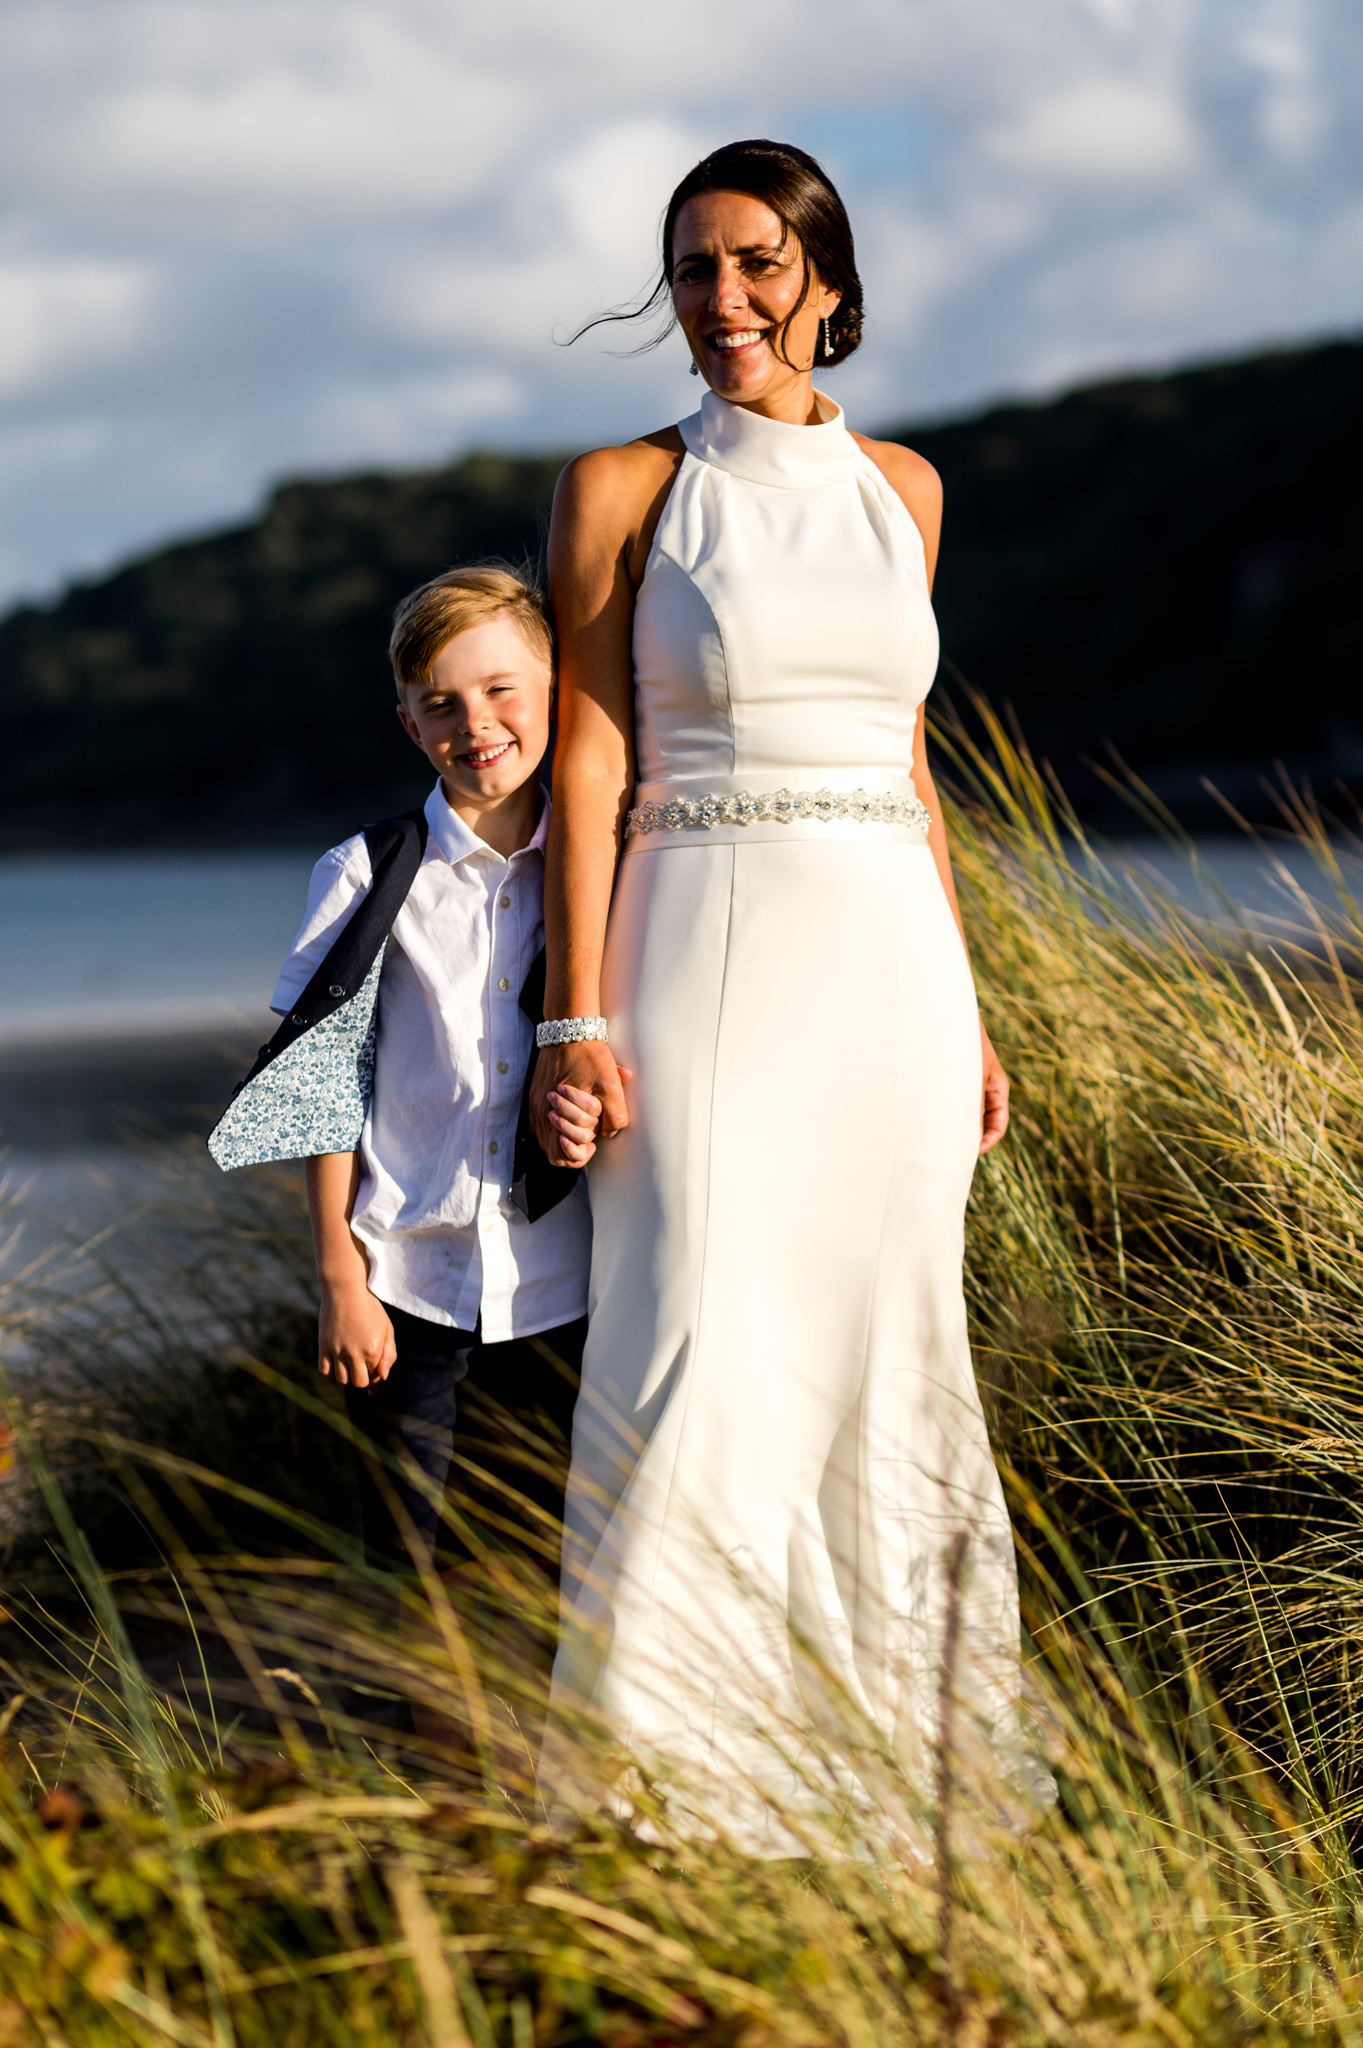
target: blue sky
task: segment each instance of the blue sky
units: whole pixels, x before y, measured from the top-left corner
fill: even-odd
[[[439,461],[469,446],[571,447],[630,434],[688,411],[696,392],[677,342],[641,359],[615,356],[608,332],[566,349],[559,342],[583,316],[637,292],[654,270],[656,223],[672,181],[703,151],[739,133],[784,135],[821,154],[844,189],[856,231],[871,320],[863,353],[829,381],[855,423],[872,428],[1112,371],[1363,327],[1363,9],[1356,0],[716,0],[504,0],[496,9],[437,0],[5,0],[0,27],[0,600],[53,588],[150,542],[243,515],[281,474]]]

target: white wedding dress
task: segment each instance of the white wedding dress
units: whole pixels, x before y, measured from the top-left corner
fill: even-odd
[[[1012,1541],[969,1355],[962,1287],[963,1214],[978,1146],[982,1051],[969,966],[921,827],[845,815],[825,797],[821,815],[633,831],[626,841],[609,920],[603,995],[615,1057],[633,1071],[628,1132],[602,1148],[589,1173],[595,1236],[584,1381],[575,1424],[555,1701],[565,1718],[584,1703],[633,1754],[679,1766],[752,1818],[753,1799],[795,1797],[812,1731],[860,1717],[911,1762],[933,1738],[950,1538],[969,1535],[959,1687],[964,1719],[1001,1737],[1016,1680],[1018,1621]],[[919,530],[826,398],[818,426],[776,424],[710,394],[680,429],[687,451],[659,524],[637,601],[633,639],[640,806],[784,791],[909,798],[914,716],[933,679],[938,647]]]

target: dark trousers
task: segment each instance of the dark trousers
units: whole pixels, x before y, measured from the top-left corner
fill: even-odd
[[[445,1564],[511,1546],[528,1555],[556,1582],[569,1442],[586,1329],[585,1318],[526,1339],[485,1345],[478,1334],[439,1325],[385,1304],[394,1328],[398,1358],[387,1378],[370,1389],[346,1388],[347,1413],[361,1454],[360,1507],[366,1554],[372,1564],[409,1572],[414,1565],[404,1523],[420,1548]],[[439,1512],[452,1464],[456,1467],[451,1491],[455,1526]],[[396,1459],[398,1466],[362,1455],[367,1442]],[[411,1463],[429,1483],[422,1489],[401,1469]]]

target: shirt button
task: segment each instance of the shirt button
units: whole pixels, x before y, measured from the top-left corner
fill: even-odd
[[[511,898],[507,895],[503,895],[499,900],[499,907],[504,910],[511,908]]]
[[[486,1234],[492,1233],[496,1227],[496,1218],[489,1216],[484,1219],[483,1229]]]
[[[490,1154],[494,1155],[498,1153],[499,1148],[498,1141],[492,1140],[489,1144],[488,1149]]]
[[[508,1061],[500,1060],[496,1064],[496,1070],[499,1074],[504,1075],[509,1071]]]
[[[508,978],[504,976],[498,979],[497,986],[500,991],[504,992],[508,991],[510,987],[510,983]]]

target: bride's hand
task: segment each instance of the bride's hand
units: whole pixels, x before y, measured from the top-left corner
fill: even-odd
[[[574,1163],[564,1156],[546,1098],[566,1085],[594,1097],[600,1105],[599,1139],[611,1139],[628,1126],[629,1119],[621,1080],[632,1078],[628,1069],[619,1068],[605,1042],[584,1040],[544,1048],[539,1052],[531,1089],[530,1115],[533,1132],[552,1165],[567,1166]]]
[[[981,1136],[979,1150],[981,1157],[1003,1138],[1008,1127],[1010,1084],[986,1030],[981,1024],[981,1036],[983,1059],[983,1079],[981,1109]]]

